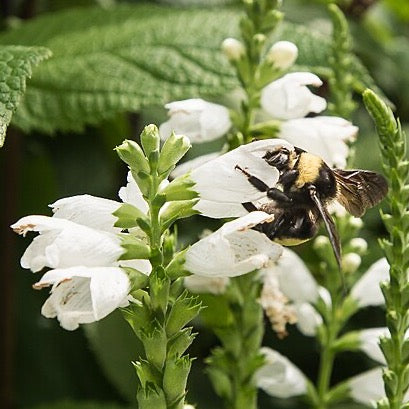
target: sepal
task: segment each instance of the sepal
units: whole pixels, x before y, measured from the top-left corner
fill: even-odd
[[[199,296],[191,296],[188,291],[184,291],[176,300],[169,314],[166,325],[166,329],[168,336],[172,336],[175,334],[189,322],[197,316],[202,307],[202,304],[199,300]]]
[[[185,259],[188,248],[187,248],[175,254],[174,254],[173,258],[170,263],[166,266],[165,271],[169,278],[173,280],[177,278],[186,276],[190,274],[184,268]]]
[[[189,217],[200,213],[193,207],[198,203],[199,199],[192,199],[190,200],[180,200],[169,202],[166,207],[160,215],[160,219],[162,231],[164,231],[170,227],[173,223],[180,219]]]
[[[198,194],[194,191],[193,186],[194,188],[195,183],[190,177],[189,172],[176,178],[165,187],[161,192],[166,197],[166,201],[170,202],[171,201],[177,201],[197,198]]]
[[[119,257],[119,260],[145,259],[149,259],[151,255],[150,247],[145,243],[141,240],[135,237],[128,234],[120,234],[122,248],[126,251]]]
[[[162,269],[162,274],[159,274],[158,271],[153,272],[150,277],[149,280],[151,300],[151,307],[156,311],[160,311],[165,314],[167,306],[167,302],[169,294],[170,284],[170,280]]]
[[[191,344],[196,336],[196,333],[192,333],[192,327],[188,327],[183,329],[169,340],[167,356],[170,358],[172,358],[183,355],[183,354]]]
[[[334,342],[332,346],[333,350],[337,352],[346,351],[354,351],[359,349],[361,343],[360,340],[359,335],[359,331],[352,331],[345,334],[339,338]]]
[[[123,203],[118,209],[113,212],[113,215],[118,219],[113,226],[118,227],[123,229],[127,229],[139,226],[145,233],[148,233],[150,229],[149,219],[147,217],[141,210],[134,206],[128,203]]]
[[[169,138],[165,142],[162,148],[159,159],[158,168],[158,173],[164,177],[165,179],[174,168],[179,161],[186,153],[190,149],[191,145],[190,140],[186,137],[181,135],[177,135],[173,132]]]
[[[165,329],[163,328],[157,320],[154,320],[152,326],[147,331],[143,330],[140,332],[141,336],[141,340],[144,346],[145,351],[147,360],[151,363],[160,371],[162,370],[166,357],[167,353],[167,337]]]
[[[185,396],[186,390],[186,386],[188,375],[190,371],[192,360],[188,355],[186,355],[178,358],[168,359],[165,366],[163,378],[163,387],[165,391],[167,399],[170,405],[174,404],[179,401]]]
[[[162,389],[156,387],[155,383],[147,383],[145,388],[137,390],[137,394],[138,408],[141,409],[167,409],[167,405],[164,393]]]
[[[130,293],[132,296],[132,293],[146,287],[147,286],[149,281],[149,277],[145,274],[136,269],[129,267],[122,267],[122,268],[127,274],[129,278],[131,285]]]

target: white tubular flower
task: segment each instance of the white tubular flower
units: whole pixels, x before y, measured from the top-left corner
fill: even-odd
[[[230,281],[228,277],[208,277],[196,275],[192,275],[184,278],[184,285],[187,289],[193,293],[208,293],[217,295],[224,293]]]
[[[279,119],[286,120],[290,119],[301,118],[311,112],[318,113],[322,111],[326,108],[326,103],[325,99],[314,94],[307,88],[307,85],[318,87],[322,85],[322,81],[314,74],[306,72],[298,72],[288,74],[266,86],[261,93],[261,105],[263,109],[275,119]]]
[[[352,287],[350,295],[357,301],[359,307],[362,308],[368,306],[379,306],[384,304],[384,299],[379,285],[381,282],[389,279],[389,265],[386,259],[382,258],[373,264]]]
[[[295,303],[303,303],[307,302],[312,303],[317,300],[319,293],[317,283],[303,261],[301,259],[294,251],[284,247],[282,255],[275,264],[274,271],[278,276],[280,288],[287,297]]]
[[[231,122],[228,109],[224,106],[208,102],[202,99],[186,99],[188,100],[175,101],[164,105],[169,111],[169,120],[162,124],[159,129],[160,135],[163,140],[167,139],[173,131],[177,134],[182,134],[188,137],[192,143],[200,143],[216,139],[227,133],[231,126]]]
[[[52,285],[51,294],[42,307],[42,314],[47,318],[57,318],[64,329],[68,330],[74,330],[81,324],[97,321],[105,317],[117,308],[128,305],[127,297],[130,289],[130,282],[126,273],[118,267],[89,267],[78,266],[64,269],[57,269],[49,271],[33,287],[39,289]]]
[[[350,389],[349,393],[351,398],[356,401],[368,406],[373,406],[375,402],[381,399],[385,396],[383,379],[382,378],[382,367],[377,367],[361,374],[353,377],[348,380],[349,389]]]
[[[266,56],[267,60],[273,64],[277,69],[284,70],[292,66],[297,58],[298,54],[298,50],[297,46],[293,43],[288,41],[278,41],[271,47]]]
[[[299,303],[294,305],[295,312],[297,317],[297,321],[296,323],[297,327],[302,334],[306,336],[315,336],[317,329],[323,322],[322,318],[311,304],[307,303]]]
[[[212,152],[214,153],[211,153],[199,156],[191,160],[185,162],[180,165],[177,165],[175,169],[173,170],[171,174],[171,178],[175,178],[183,175],[189,172],[210,161],[211,160],[215,159],[220,156],[220,153],[216,152]]]
[[[90,267],[95,266],[110,266],[114,264],[119,257],[124,251],[120,244],[120,238],[114,234],[94,229],[74,223],[68,220],[44,216],[34,216],[25,216],[11,226],[17,233],[25,235],[29,231],[35,231],[40,233],[27,248],[21,259],[21,267],[30,269],[34,272],[40,271],[43,267],[58,268],[64,268],[81,265]]]
[[[382,367],[377,367],[353,377],[348,380],[349,391],[350,397],[354,400],[367,406],[374,407],[376,406],[376,402],[386,397],[385,396],[384,384],[382,376]],[[407,392],[404,397],[403,401],[406,402],[409,400],[409,392]]]
[[[268,150],[274,149],[278,146],[286,146],[292,149],[291,145],[281,139],[272,139],[268,140],[262,140],[243,145],[206,163],[191,171],[190,177],[195,183],[194,189],[201,197],[195,208],[207,217],[221,218],[228,217],[238,217],[248,214],[240,203],[255,201],[265,196],[265,192],[261,192],[248,182],[248,178],[236,167],[238,166],[260,179],[270,187],[274,187],[278,181],[279,175],[277,169],[271,166],[262,158]]]
[[[383,354],[379,345],[379,340],[380,336],[390,336],[388,328],[384,327],[378,328],[372,328],[366,329],[359,331],[359,335],[360,349],[367,355],[372,359],[382,364],[386,364],[385,358]]]
[[[112,213],[118,209],[122,203],[111,200],[84,194],[60,199],[50,205],[54,214],[54,217],[68,220],[96,229],[112,232],[120,232],[122,229],[114,227],[114,225],[117,219]]]
[[[307,385],[305,376],[288,358],[269,348],[265,347],[260,349],[264,355],[266,362],[254,375],[254,380],[257,386],[270,395],[279,398],[288,398],[293,396],[304,395],[307,391]]]
[[[245,216],[224,224],[220,229],[192,245],[188,250],[186,254],[185,269],[194,274],[209,277],[230,277],[242,275],[265,266],[270,262],[278,259],[282,250],[281,246],[271,241],[263,234],[251,229],[255,225],[266,222],[271,221],[271,216],[263,212],[251,212]]]
[[[337,167],[344,168],[346,165],[346,160],[349,153],[349,149],[347,143],[354,140],[358,132],[358,128],[348,121],[342,118],[325,116],[319,116],[312,118],[305,118],[291,119],[282,123],[279,136],[296,146],[320,157],[331,167]]]

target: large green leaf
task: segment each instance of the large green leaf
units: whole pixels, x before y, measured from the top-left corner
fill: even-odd
[[[142,106],[165,103],[170,100],[200,95],[219,94],[235,83],[231,68],[220,51],[220,45],[225,36],[232,35],[237,24],[237,12],[225,10],[186,10],[148,5],[125,5],[106,10],[99,8],[84,8],[45,15],[1,36],[0,44],[15,43],[26,45],[42,44],[52,50],[53,58],[37,70],[23,101],[14,119],[16,124],[25,130],[33,128],[50,132],[56,129],[69,130],[81,130],[85,123],[95,123],[120,111],[136,111]]]
[[[4,143],[7,126],[9,125],[12,115],[20,101],[21,97],[24,93],[26,88],[26,79],[31,77],[32,73],[32,67],[50,56],[51,52],[47,49],[43,47],[2,46],[0,48],[0,148]]]
[[[44,15],[0,36],[0,44],[44,45],[53,51],[53,58],[42,64],[35,72],[22,102],[13,118],[15,124],[25,130],[37,129],[46,132],[58,130],[82,130],[85,124],[95,124],[119,112],[136,111],[143,107],[162,104],[172,100],[202,96],[219,95],[238,85],[233,70],[219,49],[224,37],[238,37],[238,22],[242,13],[237,9],[217,7],[201,9],[182,9],[168,6],[140,5],[120,5],[107,10],[96,7],[86,7]],[[278,37],[295,42],[301,51],[295,68],[308,69],[322,76],[330,74],[327,64],[330,47],[329,39],[310,29],[292,23],[283,23]],[[356,87],[359,91],[368,86],[376,89],[373,82],[360,62],[355,60]]]

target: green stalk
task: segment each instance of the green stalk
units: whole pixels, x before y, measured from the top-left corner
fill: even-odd
[[[378,402],[378,408],[400,409],[409,407],[402,402],[409,387],[409,343],[405,338],[405,334],[409,327],[409,286],[408,279],[409,257],[409,163],[407,159],[406,140],[405,134],[402,130],[399,122],[395,119],[391,110],[372,90],[366,90],[363,95],[364,101],[367,109],[374,120],[379,138],[384,172],[389,182],[389,193],[387,199],[389,207],[389,213],[382,213],[382,218],[389,233],[389,238],[382,240],[381,244],[390,267],[390,281],[380,285],[385,298],[386,312],[386,321],[390,334],[390,338],[381,338],[380,343],[388,366],[383,375],[387,400]]]
[[[214,329],[221,342],[221,347],[214,350],[209,360],[209,374],[216,392],[223,398],[225,409],[257,409],[257,388],[253,381],[254,372],[263,364],[263,358],[260,352],[261,345],[264,332],[263,311],[257,300],[261,285],[254,272],[235,278],[228,291],[229,307],[232,317],[228,326]]]

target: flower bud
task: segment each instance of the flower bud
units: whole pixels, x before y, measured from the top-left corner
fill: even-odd
[[[355,238],[350,241],[351,248],[352,247],[357,253],[361,254],[365,253],[368,247],[367,241],[362,238]]]
[[[222,50],[229,60],[230,61],[234,62],[239,60],[243,57],[245,53],[245,49],[243,44],[238,40],[233,38],[227,38],[223,41],[222,46]]]
[[[327,246],[329,242],[329,240],[326,236],[320,235],[315,238],[313,246],[315,250],[321,249]]]
[[[273,45],[268,52],[266,58],[271,63],[277,68],[281,70],[284,70],[288,68],[293,65],[298,56],[298,50],[297,46],[293,43],[288,41],[280,41],[273,44]]]
[[[349,253],[344,256],[343,255],[342,264],[343,270],[347,273],[353,273],[357,270],[361,263],[361,257],[356,253]]]
[[[352,217],[349,222],[350,226],[358,229],[362,228],[363,224],[363,223],[362,219],[356,217]]]

